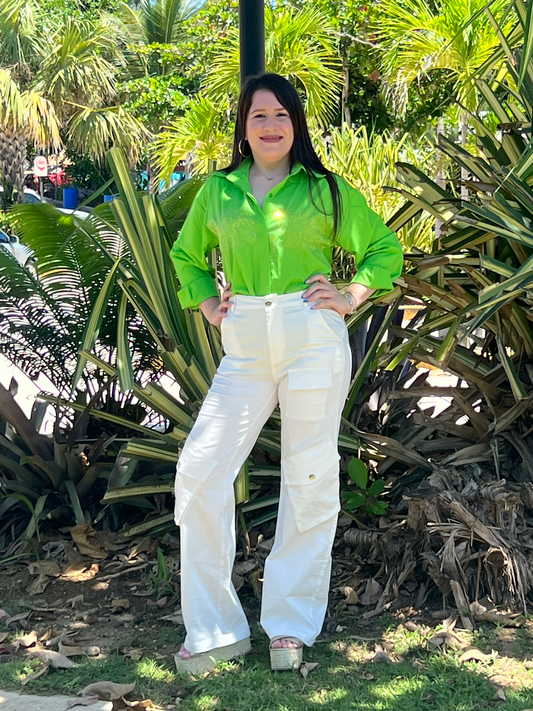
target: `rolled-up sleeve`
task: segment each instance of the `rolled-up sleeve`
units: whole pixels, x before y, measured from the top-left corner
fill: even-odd
[[[389,229],[378,214],[369,208],[363,195],[355,189],[347,186],[347,190],[342,190],[343,204],[342,224],[335,242],[354,256],[356,261],[357,271],[352,281],[376,290],[371,298],[375,298],[394,289],[393,281],[401,274],[403,262],[402,249],[396,234]]]
[[[177,239],[170,252],[170,256],[175,268],[180,284],[178,296],[182,308],[196,308],[205,300],[218,294],[215,270],[207,263],[206,255],[218,245],[218,239],[215,233],[208,228],[206,217],[206,207],[209,195],[209,183],[205,183],[197,194]]]

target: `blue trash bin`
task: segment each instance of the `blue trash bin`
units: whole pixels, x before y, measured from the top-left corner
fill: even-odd
[[[66,209],[76,209],[78,202],[78,197],[77,188],[63,188],[63,207]]]
[[[115,197],[115,195],[111,194],[104,194],[103,198],[105,203],[111,202]]]

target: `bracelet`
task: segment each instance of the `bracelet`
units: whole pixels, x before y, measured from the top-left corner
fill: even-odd
[[[355,311],[357,307],[354,296],[349,292],[348,291],[344,293],[345,298],[346,298],[350,305],[350,310],[348,314],[346,315],[352,315]]]

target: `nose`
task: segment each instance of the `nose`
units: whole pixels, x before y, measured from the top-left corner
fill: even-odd
[[[264,126],[265,130],[270,131],[274,130],[277,126],[277,121],[276,117],[272,116],[267,116]]]

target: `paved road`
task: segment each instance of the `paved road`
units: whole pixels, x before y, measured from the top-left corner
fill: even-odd
[[[66,711],[69,703],[76,700],[70,697],[60,696],[47,697],[28,695],[21,695],[18,693],[0,691],[0,711]],[[79,705],[71,706],[72,711],[100,711],[112,711],[113,702],[107,701],[101,701],[87,707]]]

